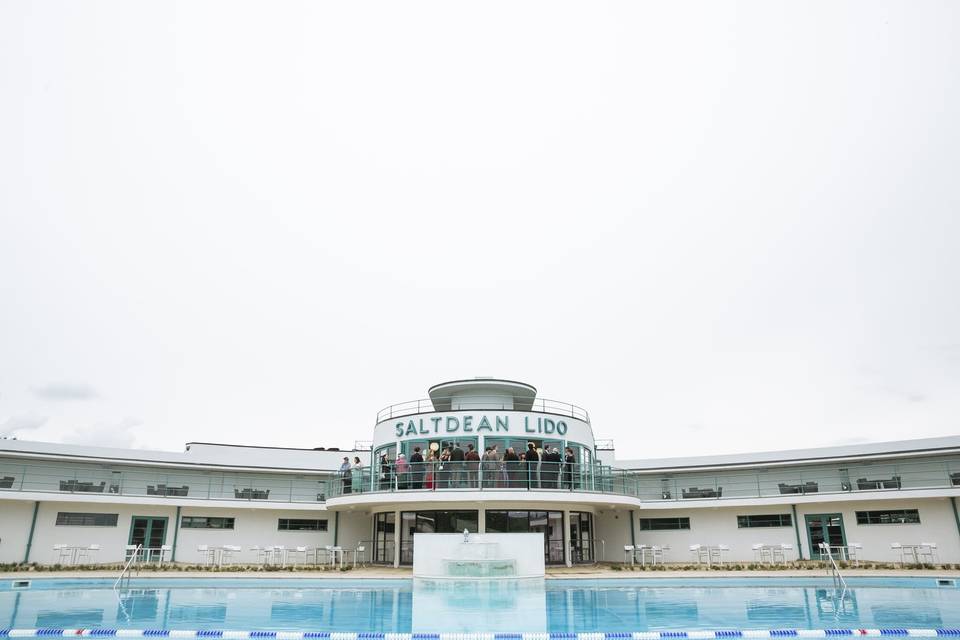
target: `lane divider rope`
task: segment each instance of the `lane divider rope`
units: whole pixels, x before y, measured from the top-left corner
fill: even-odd
[[[845,636],[858,637],[960,637],[960,628],[937,628],[919,629],[897,628],[871,629],[780,629],[762,630],[668,631],[589,633],[553,632],[511,633],[410,633],[291,631],[175,630],[159,629],[117,629],[113,628],[75,629],[50,628],[22,629],[0,628],[0,638],[94,637],[99,638],[170,638],[178,640],[208,639],[213,640],[729,640],[733,639],[840,638]]]

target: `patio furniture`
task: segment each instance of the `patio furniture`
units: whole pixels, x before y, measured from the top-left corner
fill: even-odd
[[[682,489],[682,496],[684,499],[695,498],[718,498],[722,496],[722,487],[717,487],[716,489],[706,488],[701,489],[696,487],[692,487],[688,489]]]
[[[251,500],[264,500],[269,499],[270,490],[268,489],[264,490],[260,489],[247,488],[239,489],[235,488],[234,490],[235,498]]]
[[[631,566],[635,563],[635,545],[624,545],[624,552],[625,556],[624,563],[625,565],[629,559]]]
[[[102,481],[97,485],[92,482],[83,482],[75,480],[61,480],[59,483],[60,491],[80,492],[103,493],[106,487],[106,482]]]
[[[80,564],[91,562],[95,553],[101,550],[101,546],[98,544],[92,544],[85,547],[81,547],[78,549],[76,561]]]
[[[808,482],[795,484],[779,483],[778,486],[780,495],[817,493],[819,489],[818,483],[814,481],[806,481]]]
[[[213,564],[216,556],[216,550],[208,545],[197,545],[197,551],[200,556],[200,560],[199,564],[204,565]]]
[[[918,563],[924,564],[922,563],[934,564],[939,562],[939,557],[936,543],[926,542],[922,542],[919,547],[917,554]]]
[[[868,480],[867,478],[857,478],[857,486],[858,490],[901,489],[901,476],[894,476],[889,479]]]
[[[8,489],[12,488],[15,478],[12,476],[5,476],[0,479],[0,489]]]
[[[73,547],[65,544],[55,544],[53,547],[53,551],[57,553],[58,557],[57,564],[72,564],[73,554]]]
[[[189,490],[189,486],[185,485],[180,487],[169,486],[162,484],[155,485],[147,485],[147,495],[155,495],[167,497],[187,497]]]

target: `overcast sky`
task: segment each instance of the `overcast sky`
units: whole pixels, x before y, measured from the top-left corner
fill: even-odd
[[[577,403],[589,410],[597,437],[615,439],[619,457],[717,453],[960,434],[960,3],[951,1],[697,2],[499,1],[377,2],[129,2],[7,0],[0,3],[0,434],[32,439],[181,450],[187,440],[298,447],[349,445],[371,438],[376,412],[386,404],[417,398],[438,381],[484,375],[527,381],[545,397]]]

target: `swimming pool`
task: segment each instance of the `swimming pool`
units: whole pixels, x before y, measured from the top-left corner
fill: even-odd
[[[960,628],[960,587],[938,585],[934,578],[850,578],[847,592],[835,590],[829,578],[727,578],[510,581],[433,583],[408,580],[240,579],[132,579],[129,587],[115,591],[109,579],[35,579],[26,589],[14,589],[10,579],[0,583],[0,629],[93,629],[272,630],[385,633],[500,632],[542,632],[561,633],[741,629],[769,629]]]

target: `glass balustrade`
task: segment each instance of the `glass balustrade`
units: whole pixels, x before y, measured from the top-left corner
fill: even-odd
[[[472,462],[365,466],[342,475],[336,471],[305,472],[297,474],[207,471],[31,461],[0,457],[0,491],[137,496],[160,499],[190,499],[257,502],[322,503],[328,499],[366,493],[480,490],[491,492],[541,491],[595,493],[629,496],[644,502],[698,503],[739,498],[787,496],[799,499],[825,494],[879,492],[960,487],[960,458],[946,456],[918,461],[798,466],[752,470],[689,473],[685,472],[633,471],[597,465],[543,463],[529,466],[524,463]]]

